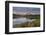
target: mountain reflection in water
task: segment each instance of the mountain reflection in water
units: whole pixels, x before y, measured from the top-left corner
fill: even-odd
[[[31,22],[35,20],[36,19],[32,19],[22,18],[16,18],[14,19],[13,20],[13,25],[17,24],[21,24],[27,22]]]

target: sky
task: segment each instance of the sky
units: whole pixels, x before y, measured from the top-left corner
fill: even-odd
[[[40,13],[40,8],[28,7],[13,7],[13,12],[19,12],[26,13],[24,12],[33,13]]]

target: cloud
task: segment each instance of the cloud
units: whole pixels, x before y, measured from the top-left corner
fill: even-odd
[[[19,12],[26,13],[24,12],[28,13],[26,12],[31,13],[31,12],[34,13],[40,13],[40,8],[36,8],[30,7],[13,7],[13,12]]]

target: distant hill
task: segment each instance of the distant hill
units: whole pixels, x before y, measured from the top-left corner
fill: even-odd
[[[13,12],[13,14],[20,15],[40,15],[40,13],[36,13],[26,12],[27,13],[19,12]]]

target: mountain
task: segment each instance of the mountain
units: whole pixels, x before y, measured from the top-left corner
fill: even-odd
[[[13,14],[20,15],[40,15],[40,13],[36,13],[28,12],[13,12]]]

